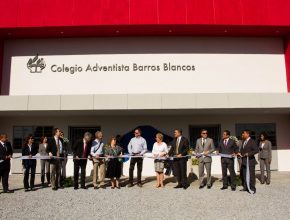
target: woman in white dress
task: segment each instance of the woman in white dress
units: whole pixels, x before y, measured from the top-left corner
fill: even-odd
[[[157,178],[157,181],[156,188],[163,187],[164,187],[163,183],[164,177],[164,172],[163,174],[164,168],[164,158],[162,161],[161,157],[165,157],[167,155],[168,151],[168,149],[166,143],[163,142],[163,136],[161,133],[157,133],[156,136],[156,142],[154,143],[152,153],[156,159],[154,161],[154,165]]]

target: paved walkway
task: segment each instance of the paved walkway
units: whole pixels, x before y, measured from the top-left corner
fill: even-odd
[[[155,178],[152,177],[144,178],[144,185],[142,189],[135,186],[131,188],[112,189],[108,188],[95,190],[92,187],[87,190],[80,189],[76,191],[72,188],[61,189],[55,192],[48,188],[42,188],[38,185],[36,191],[30,192],[24,192],[22,184],[23,175],[12,175],[10,178],[10,188],[15,189],[15,193],[11,194],[0,194],[0,219],[7,219],[103,219],[192,219],[286,219],[290,219],[290,173],[276,172],[272,172],[272,181],[271,185],[261,185],[257,180],[257,193],[254,195],[239,191],[240,186],[235,193],[229,190],[223,191],[219,190],[222,184],[219,176],[215,176],[212,189],[198,189],[198,181],[193,181],[187,190],[179,189],[172,189],[175,185],[174,178],[170,178],[165,181],[167,183],[165,188],[159,189],[154,188],[155,182]],[[40,177],[36,175],[36,184],[40,184]],[[122,179],[126,182],[126,177]],[[88,184],[91,185],[90,178]]]

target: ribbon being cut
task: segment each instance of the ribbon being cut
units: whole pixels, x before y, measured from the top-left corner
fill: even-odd
[[[109,158],[107,159],[114,158],[127,158],[125,159],[134,158],[147,158],[163,160],[172,160],[176,158],[195,157],[204,157],[208,156],[212,157],[213,156],[217,156],[229,158],[233,158],[235,156],[226,154],[219,154],[215,153],[204,155],[206,154],[200,154],[192,153],[191,155],[187,155],[178,157],[174,156],[156,157],[150,152],[148,152],[142,156],[140,155],[132,155],[128,154],[117,156],[111,156],[97,157],[103,159]],[[33,159],[47,160],[50,159],[67,159],[63,157],[58,157],[54,156],[50,157],[51,156],[41,156],[37,155],[35,156],[23,156],[11,158],[14,159],[22,160]],[[91,158],[77,158],[80,160],[84,160],[89,159]],[[70,159],[77,159],[75,158],[67,158]]]

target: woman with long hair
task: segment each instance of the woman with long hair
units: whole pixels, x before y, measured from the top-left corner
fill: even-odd
[[[41,166],[41,178],[42,186],[44,186],[45,176],[46,174],[47,183],[49,187],[50,185],[50,164],[48,159],[42,159],[40,160]],[[39,152],[40,156],[48,156],[48,153],[46,152],[47,146],[47,137],[42,137],[40,141],[39,148]]]
[[[29,187],[33,192],[34,188],[35,177],[36,165],[36,160],[34,159],[23,159],[22,162],[24,170],[24,177],[23,181],[25,190],[25,192],[28,192],[29,191]],[[34,157],[37,153],[38,152],[36,147],[34,144],[34,139],[32,134],[31,134],[26,137],[22,150],[22,156],[28,156],[28,158],[32,158],[33,155]],[[29,182],[29,173],[31,173],[30,180],[30,185]]]
[[[271,174],[270,170],[270,166],[272,158],[272,144],[268,139],[268,135],[264,132],[263,131],[260,135],[260,139],[259,148],[260,150],[259,155],[258,159],[259,158],[261,174],[261,184],[264,184],[265,182],[265,174],[264,176],[265,166],[266,168],[267,176],[266,180],[266,184],[269,185],[270,183]]]

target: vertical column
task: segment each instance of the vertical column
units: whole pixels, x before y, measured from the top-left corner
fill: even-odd
[[[290,92],[290,36],[288,36],[285,40],[284,42],[285,48],[284,52],[285,58],[286,74],[286,78],[287,82],[288,92]]]
[[[2,85],[2,81],[3,67],[4,51],[4,40],[0,38],[0,95],[2,94],[2,90],[1,89]]]

